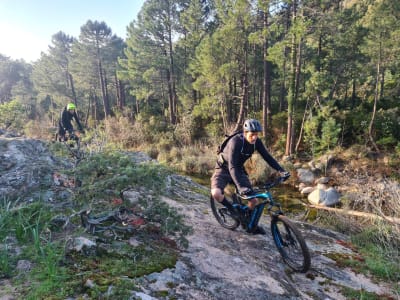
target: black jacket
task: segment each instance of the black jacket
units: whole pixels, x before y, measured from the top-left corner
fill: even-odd
[[[234,183],[240,192],[252,187],[245,170],[244,165],[246,161],[250,158],[255,151],[258,151],[265,161],[273,168],[278,171],[285,171],[274,158],[270,155],[262,142],[258,137],[255,144],[249,144],[241,133],[231,138],[227,144],[223,151],[220,155],[222,156],[224,162],[222,165],[220,159],[216,166],[228,169]]]
[[[72,119],[76,119],[75,120],[78,126],[79,130],[81,130],[83,129],[81,124],[78,118],[76,111],[75,110],[72,115],[70,112],[69,113],[66,107],[65,106],[61,114],[59,124],[60,130],[63,129],[62,131],[71,131],[73,130]]]

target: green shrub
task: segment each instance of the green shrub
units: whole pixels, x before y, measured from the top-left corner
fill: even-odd
[[[337,145],[339,135],[341,131],[341,127],[331,115],[329,108],[325,108],[320,111],[319,110],[315,116],[311,115],[305,123],[304,126],[304,133],[305,139],[311,148],[312,153],[316,154],[324,152],[333,148]]]
[[[10,130],[14,130],[18,132],[21,132],[25,123],[25,118],[26,120],[24,109],[22,105],[16,100],[11,101],[0,105],[0,128],[2,128]]]
[[[372,226],[364,229],[363,231],[358,234],[352,236],[352,242],[359,247],[365,258],[365,264],[368,270],[378,277],[396,282],[400,280],[400,253],[399,249],[400,245],[400,240],[397,233],[390,227],[381,224],[381,225]]]
[[[12,264],[13,264],[12,254],[8,253],[10,252],[7,244],[5,243],[1,246],[0,251],[0,278],[4,277],[6,278],[11,276],[13,268]]]
[[[76,171],[83,183],[79,193],[79,199],[86,203],[90,199],[96,200],[111,197],[119,196],[120,191],[130,186],[143,186],[149,189],[161,190],[165,184],[163,178],[171,171],[159,164],[149,163],[137,163],[129,153],[115,152],[94,154],[79,164]]]

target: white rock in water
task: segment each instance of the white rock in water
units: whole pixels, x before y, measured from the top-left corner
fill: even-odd
[[[326,191],[321,189],[317,189],[312,192],[308,195],[308,200],[311,204],[318,205],[329,206],[333,206],[338,203],[339,203],[340,196],[336,189],[332,188],[328,188]]]
[[[313,187],[306,187],[301,190],[301,194],[309,194],[315,190],[315,188]]]

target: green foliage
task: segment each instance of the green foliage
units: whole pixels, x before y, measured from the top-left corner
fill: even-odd
[[[6,103],[14,99],[20,101],[20,103],[26,105],[27,108],[32,106],[34,98],[35,93],[33,89],[30,76],[31,76],[32,66],[28,64],[22,60],[13,60],[0,54],[0,104]]]
[[[36,295],[44,295],[41,290],[46,290],[45,295],[56,295],[62,286],[65,278],[64,269],[59,267],[60,253],[60,248],[57,248],[44,238],[44,234],[51,216],[51,211],[41,203],[37,202],[23,205],[17,205],[17,202],[11,202],[4,199],[0,209],[0,237],[4,242],[0,251],[0,276],[11,276],[19,257],[15,253],[11,253],[9,244],[7,244],[6,237],[15,236],[19,243],[25,246],[21,255],[33,262],[35,266],[33,270],[31,280],[34,286],[37,279],[38,289],[31,287],[36,292],[33,296],[29,293],[25,299],[38,299],[43,297]],[[27,273],[21,275],[23,279],[30,275]]]
[[[5,200],[3,204],[0,208],[0,215],[2,216],[0,219],[0,238],[2,239],[11,233],[21,242],[26,242],[32,240],[32,229],[39,230],[39,231],[46,225],[50,218],[51,214],[44,206],[41,202],[36,202],[26,205],[17,206]]]
[[[342,292],[346,299],[353,299],[372,300],[377,300],[381,299],[381,296],[371,292],[366,291],[362,289],[361,290],[357,290],[350,288],[346,287],[342,287]]]
[[[41,241],[40,252],[36,254],[36,247],[35,245],[31,252],[29,248],[25,251],[25,255],[29,255],[29,259],[34,260],[35,265],[30,274],[26,274],[21,279],[29,279],[31,283],[30,287],[25,296],[25,299],[41,299],[50,298],[61,299],[73,294],[77,288],[71,283],[74,283],[73,276],[75,275],[69,273],[65,266],[61,266],[63,258],[63,248],[56,243],[51,243],[48,241]]]
[[[306,142],[310,145],[313,154],[321,153],[325,151],[328,151],[333,148],[337,145],[339,135],[341,131],[340,124],[337,124],[335,119],[330,114],[329,108],[324,110],[318,111],[316,116],[310,116],[309,118],[305,123],[304,127],[305,137]]]
[[[316,147],[317,142],[318,144],[319,138],[318,140],[319,126],[319,121],[317,117],[311,117],[304,123],[305,140],[309,145],[313,154],[317,152]]]
[[[395,151],[397,155],[397,157],[400,157],[400,142],[398,142],[395,148]]]
[[[115,152],[103,153],[95,154],[79,164],[76,171],[81,179],[83,184],[80,190],[79,197],[84,204],[90,201],[118,196],[122,190],[130,186],[137,186],[160,191],[164,188],[164,180],[162,180],[169,172],[166,168],[158,164],[147,163],[143,164],[135,162],[133,157],[127,153]]]
[[[297,12],[307,11],[306,19],[294,15],[290,5],[276,5],[269,1],[250,2],[246,1],[170,1],[166,3],[154,0],[145,2],[136,20],[128,25],[126,43],[114,35],[105,23],[90,20],[83,24],[79,37],[73,37],[61,31],[53,35],[48,51],[32,66],[0,55],[0,105],[14,99],[18,100],[27,112],[27,119],[20,117],[18,127],[32,119],[44,121],[43,128],[54,126],[61,108],[67,101],[76,100],[81,114],[87,114],[89,126],[96,127],[106,113],[108,104],[112,111],[121,113],[116,120],[109,121],[112,113],[106,118],[107,141],[120,148],[141,147],[144,142],[151,144],[162,140],[163,147],[170,142],[171,146],[187,145],[226,133],[242,112],[244,117],[261,115],[263,110],[264,73],[263,62],[267,61],[271,76],[272,116],[281,115],[287,117],[287,109],[297,118],[306,110],[327,107],[334,113],[331,117],[314,112],[307,122],[306,144],[302,144],[304,151],[316,153],[335,147],[340,133],[340,145],[347,147],[355,143],[364,144],[368,138],[368,127],[372,114],[376,78],[380,79],[378,107],[372,134],[381,149],[391,151],[399,139],[398,102],[400,71],[400,32],[398,24],[399,5],[389,0],[383,0],[369,6],[367,2],[348,1],[339,7],[334,1],[299,2]],[[287,131],[285,121],[271,127],[276,139]],[[263,26],[262,13],[273,7],[274,11],[268,14],[268,24]],[[296,118],[293,128],[296,138],[301,124]],[[25,133],[35,135],[36,127],[32,126]],[[0,126],[8,122],[1,113]],[[177,124],[168,117],[176,113]],[[376,77],[378,62],[380,75]],[[163,139],[164,132],[170,133]]]
[[[33,67],[32,78],[35,88],[40,91],[39,96],[39,101],[44,109],[42,113],[50,118],[59,117],[59,111],[55,111],[57,107],[59,109],[64,106],[69,99],[74,99],[74,91],[72,87],[74,84],[73,79],[69,71],[71,63],[71,49],[75,39],[61,31],[60,31],[52,36],[51,44],[49,47],[49,54],[42,53],[40,58]],[[50,94],[52,99],[48,99]]]
[[[370,114],[367,110],[362,107],[358,107],[350,111],[346,110],[342,111],[342,115],[341,120],[344,124],[343,128],[344,144],[345,146],[349,146],[356,143],[361,144],[365,143],[367,138],[368,126],[368,119],[370,118]]]
[[[33,270],[19,276],[20,292],[24,299],[63,299],[76,295],[87,293],[93,298],[103,298],[106,292],[112,298],[128,298],[135,284],[132,279],[175,266],[179,253],[177,241],[181,247],[187,245],[186,236],[192,229],[184,224],[182,215],[158,198],[158,194],[165,193],[165,178],[170,171],[158,164],[134,162],[135,154],[116,152],[112,153],[98,153],[81,162],[73,174],[78,178],[83,178],[84,185],[76,191],[76,199],[82,200],[84,206],[92,205],[94,210],[103,212],[114,204],[106,200],[118,196],[121,189],[133,186],[144,193],[137,204],[147,224],[137,232],[136,238],[141,242],[139,246],[135,247],[118,243],[114,251],[104,253],[100,245],[95,255],[99,255],[98,260],[73,252],[66,255],[66,244],[62,233],[58,239],[58,234],[52,235],[52,230],[48,226],[52,211],[39,202],[17,207],[18,202],[4,199],[0,206],[0,236],[4,241],[4,248],[0,249],[0,276],[12,276],[18,257],[10,255],[10,250],[5,240],[6,236],[15,235],[23,248],[22,256],[33,263]],[[94,287],[87,289],[82,285],[90,279]],[[26,287],[21,283],[29,281],[30,285]],[[77,232],[67,232],[73,236]]]
[[[164,235],[177,236],[179,240],[182,244],[186,244],[185,236],[191,232],[191,228],[185,225],[184,226],[184,221],[183,216],[179,214],[175,208],[171,208],[168,204],[157,199],[153,199],[152,201],[141,201],[145,208],[144,213],[147,217],[149,221],[161,224],[161,230]]]
[[[321,130],[321,138],[319,146],[319,151],[331,150],[331,148],[336,146],[337,144],[339,134],[341,130],[340,125],[341,124],[336,124],[336,120],[334,118],[330,117],[330,118],[323,122]]]
[[[352,236],[352,242],[356,244],[365,258],[365,262],[359,262],[356,264],[361,264],[360,269],[365,268],[364,271],[372,272],[374,275],[382,279],[397,282],[400,280],[400,254],[399,250],[400,242],[396,232],[383,225],[382,226],[366,228],[360,233]]]
[[[16,100],[12,100],[12,101],[2,104],[0,104],[0,128],[2,128],[10,130],[22,131],[25,120],[25,114],[23,106],[17,101]]]
[[[7,243],[2,243],[0,250],[0,278],[4,278],[3,277],[7,278],[11,276],[12,275],[13,267],[14,263],[15,265],[15,258],[12,257],[12,254]]]
[[[400,115],[400,110],[397,106],[396,108],[386,110],[382,109],[378,111],[376,121],[374,125],[376,132],[377,139],[376,143],[381,146],[386,150],[392,149],[397,143],[400,139],[400,121],[399,123]]]
[[[202,137],[206,136],[206,132],[203,131],[205,130],[197,125],[199,124],[196,119],[193,115],[184,115],[180,123],[176,125],[176,127],[174,131],[175,138],[179,143],[179,144],[188,146],[194,144],[194,142]]]

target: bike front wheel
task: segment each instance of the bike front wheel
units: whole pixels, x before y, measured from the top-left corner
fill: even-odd
[[[210,197],[210,203],[213,214],[216,219],[221,226],[228,229],[232,230],[236,229],[239,225],[240,223],[238,219],[233,216],[232,215],[225,206],[224,206],[217,201],[211,196]]]
[[[289,219],[282,215],[278,215],[273,217],[271,223],[271,232],[275,243],[283,259],[288,266],[292,269],[297,272],[306,272],[310,269],[311,260],[309,251],[305,241],[301,233]]]

